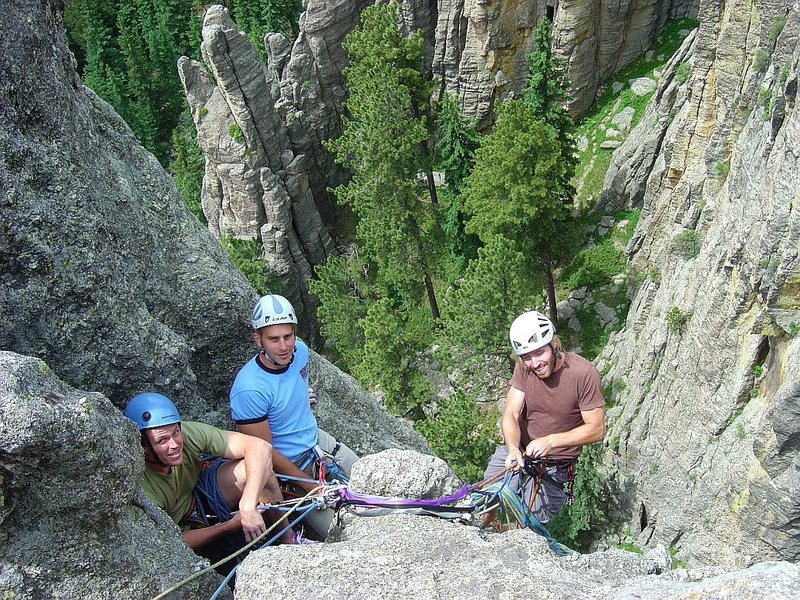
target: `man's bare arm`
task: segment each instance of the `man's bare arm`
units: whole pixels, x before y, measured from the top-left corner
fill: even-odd
[[[511,386],[507,395],[505,406],[501,422],[501,428],[508,453],[505,463],[508,468],[515,462],[520,469],[525,464],[519,446],[521,435],[519,421],[519,417],[524,406],[524,392]]]
[[[541,437],[529,443],[525,454],[534,457],[546,456],[555,448],[587,445],[602,440],[605,432],[605,409],[601,407],[588,411],[580,411],[584,423],[570,430]]]

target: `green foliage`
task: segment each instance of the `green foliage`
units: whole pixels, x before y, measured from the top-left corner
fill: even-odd
[[[172,139],[172,159],[170,163],[170,171],[182,200],[187,207],[203,224],[208,224],[202,209],[201,202],[202,180],[205,168],[205,160],[196,138],[196,134],[188,108],[183,113],[179,126],[173,130]]]
[[[753,377],[757,380],[761,378],[762,377],[764,373],[764,369],[763,365],[754,365],[752,368]]]
[[[790,69],[787,65],[783,65],[780,70],[778,79],[781,86],[785,85],[788,79],[790,73]]]
[[[692,230],[686,230],[675,237],[673,241],[674,248],[682,256],[684,260],[689,260],[697,256],[699,252],[699,243],[696,231]]]
[[[319,297],[320,303],[317,314],[321,324],[321,332],[332,348],[332,356],[340,367],[350,371],[363,360],[364,334],[362,322],[366,315],[367,297],[369,286],[364,273],[363,266],[356,256],[348,258],[330,257],[325,265],[316,268],[318,279],[309,280],[310,291]]]
[[[353,368],[354,376],[367,384],[379,387],[384,392],[386,408],[396,414],[401,414],[416,421],[424,418],[423,408],[429,403],[432,393],[428,382],[419,370],[414,366],[413,361],[423,349],[419,339],[408,334],[414,329],[407,327],[414,314],[405,307],[396,308],[388,298],[382,298],[368,305],[366,315],[362,322],[365,341],[363,352],[363,360]],[[432,322],[427,326],[432,329]]]
[[[429,418],[415,423],[415,428],[427,439],[436,455],[446,461],[457,475],[465,482],[473,482],[481,479],[487,462],[495,447],[494,440],[498,415],[496,409],[487,414],[483,411],[475,400],[460,392],[449,398],[439,401],[436,414]]]
[[[712,173],[717,176],[723,179],[727,177],[729,173],[730,169],[730,162],[726,160],[727,161],[715,161],[712,166]]]
[[[760,49],[756,51],[753,60],[753,67],[755,71],[760,72],[764,72],[769,65],[771,58],[771,53],[764,49]]]
[[[761,116],[765,122],[771,118],[774,106],[775,99],[770,88],[763,86],[759,90],[757,102],[762,109]]]
[[[301,0],[227,0],[226,3],[232,18],[239,28],[247,32],[247,36],[253,46],[263,54],[265,50],[264,45],[264,37],[266,33],[275,32],[281,33],[289,39],[295,38],[299,31],[298,20],[303,9]]]
[[[691,72],[691,65],[687,62],[683,62],[678,65],[675,71],[675,81],[680,85],[684,84],[688,79]]]
[[[552,39],[549,20],[542,18],[533,34],[533,49],[526,57],[530,73],[524,93],[524,101],[533,110],[534,114],[556,130],[561,146],[561,156],[570,165],[565,174],[569,179],[574,174],[575,160],[575,144],[573,136],[573,121],[566,108],[568,97],[568,84],[565,75],[565,63],[552,53]]]
[[[472,353],[482,356],[494,356],[502,359],[509,355],[508,327],[514,318],[526,310],[543,303],[537,292],[541,287],[541,281],[537,281],[528,267],[529,263],[524,255],[515,250],[514,243],[499,235],[478,251],[478,258],[471,261],[465,274],[447,293],[443,314],[443,347],[452,349],[455,353],[454,363],[458,362],[458,354],[467,347]]]
[[[465,216],[464,218],[461,196],[465,181],[473,167],[475,150],[479,146],[480,138],[476,131],[474,122],[468,123],[461,117],[456,99],[446,93],[439,105],[437,120],[438,141],[436,146],[438,167],[444,171],[447,188],[440,196],[444,201],[442,216],[442,226],[446,244],[450,254],[450,279],[455,278],[463,274],[468,261],[476,257],[479,242],[475,236],[466,234],[464,230]]]
[[[228,128],[228,133],[233,140],[240,142],[244,140],[244,134],[239,124],[234,122],[234,123],[230,124]]]
[[[593,310],[585,308],[577,308],[575,314],[581,324],[581,329],[579,336],[581,351],[581,355],[590,360],[594,360],[598,356],[605,346],[609,339],[610,333],[603,328],[596,314]]]
[[[437,115],[437,142],[436,147],[439,168],[444,171],[447,186],[457,196],[463,188],[465,180],[472,170],[475,158],[475,152],[480,144],[480,137],[475,128],[475,121],[468,122],[461,116],[457,100],[450,94],[445,94],[439,104]]]
[[[797,322],[792,321],[789,325],[787,333],[788,333],[790,337],[796,337],[800,331],[800,328],[797,323]]]
[[[596,245],[581,250],[564,270],[561,279],[561,285],[573,290],[583,287],[593,287],[610,283],[613,277],[625,270],[626,258],[622,250],[617,247],[612,238],[608,237],[603,239]]]
[[[499,109],[494,129],[477,150],[475,165],[464,190],[464,207],[469,219],[465,227],[466,232],[476,234],[485,245],[496,235],[514,241],[517,250],[530,259],[532,269],[542,270],[546,277],[547,292],[551,315],[555,310],[554,269],[572,249],[573,223],[571,212],[574,190],[571,183],[575,166],[571,119],[561,103],[565,94],[565,82],[558,63],[551,54],[549,24],[546,19],[541,21],[535,33],[533,51],[526,57],[531,71],[523,100],[510,100]]]
[[[591,532],[593,528],[609,522],[609,516],[602,510],[609,500],[605,487],[601,469],[603,461],[601,444],[594,444],[584,448],[579,459],[574,488],[575,503],[558,512],[548,525],[548,529],[560,542],[581,552],[588,551],[591,540]]]
[[[670,331],[679,333],[683,331],[691,316],[691,312],[682,312],[678,307],[674,306],[668,311],[666,318],[667,324],[667,329]]]
[[[281,285],[277,280],[269,275],[265,263],[262,259],[262,248],[258,240],[245,240],[233,238],[221,238],[220,243],[229,255],[237,267],[245,276],[260,295],[271,293],[282,293]]]
[[[672,545],[667,549],[672,559],[672,568],[675,569],[687,568],[689,564],[684,561],[677,558],[677,555],[680,550],[676,545]]]
[[[641,547],[632,543],[628,542],[621,542],[617,547],[628,552],[643,555],[643,551]]]
[[[175,65],[180,55],[196,56],[200,42],[200,22],[190,2],[174,0],[74,0],[69,6],[67,19],[68,35],[74,53],[81,58],[79,64],[84,83],[109,102],[128,124],[141,142],[165,164],[170,156],[173,128],[177,126],[184,104],[184,96]]]
[[[511,100],[500,108],[494,130],[484,141],[476,153],[476,165],[468,178],[464,194],[466,212],[471,216],[466,227],[467,232],[477,234],[485,244],[496,234],[516,241],[520,251],[538,252],[555,241],[564,223],[570,219],[570,204],[565,190],[560,185],[567,173],[566,165],[560,158],[560,149],[555,130],[537,117],[532,109],[522,101]]]
[[[774,44],[777,40],[783,30],[788,19],[788,14],[785,14],[778,16],[772,24],[769,35],[769,40]]]
[[[351,65],[345,71],[350,94],[346,104],[350,116],[343,118],[344,130],[340,138],[326,143],[326,148],[334,152],[339,163],[353,171],[353,176],[349,183],[336,189],[337,197],[342,204],[351,206],[357,219],[356,232],[365,261],[373,265],[376,284],[381,294],[415,304],[426,297],[431,298],[434,267],[430,262],[438,260],[440,235],[436,215],[431,203],[426,201],[416,180],[416,174],[428,169],[421,147],[428,139],[427,120],[420,116],[429,96],[430,86],[419,71],[422,64],[422,39],[419,32],[404,40],[396,28],[397,6],[392,4],[387,6],[371,6],[362,13],[362,26],[349,35],[344,45],[351,58]],[[431,300],[432,315],[439,317],[435,299]]]
[[[441,250],[437,214],[416,180],[417,174],[431,169],[426,148],[429,136],[427,116],[431,85],[420,72],[423,61],[423,42],[420,32],[403,39],[397,28],[397,5],[368,6],[361,14],[361,26],[349,34],[344,44],[351,61],[345,72],[349,92],[341,137],[324,145],[336,155],[337,162],[352,171],[351,181],[335,190],[341,204],[353,208],[360,256],[356,259],[317,270],[321,281],[312,287],[321,295],[322,307],[319,311],[323,333],[334,337],[336,351],[345,358],[353,374],[364,383],[381,389],[388,409],[416,420],[424,418],[423,406],[429,404],[432,390],[414,361],[429,344],[438,314],[433,279]],[[427,298],[431,311],[420,310]]]

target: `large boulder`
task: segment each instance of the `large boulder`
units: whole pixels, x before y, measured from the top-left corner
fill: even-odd
[[[208,564],[184,545],[177,528],[167,516],[144,497],[140,489],[144,465],[137,429],[102,394],[81,391],[65,384],[40,360],[0,350],[0,588],[3,598],[59,598],[73,600],[109,598],[137,600],[157,595]],[[210,597],[222,580],[212,572],[180,588],[171,598]]]
[[[529,530],[512,530],[500,535],[429,516],[418,516],[400,512],[387,514],[370,510],[348,518],[336,541],[305,547],[272,547],[250,554],[237,571],[236,599],[253,599],[267,597],[309,599],[323,597],[333,599],[357,598],[389,600],[411,598],[519,598],[531,596],[564,600],[607,598],[668,598],[698,596],[733,598],[791,597],[800,581],[800,567],[786,562],[765,563],[741,572],[727,572],[719,568],[668,571],[656,576],[670,564],[666,549],[646,555],[617,550],[556,558],[543,538]],[[363,494],[391,496],[406,489],[405,497],[429,497],[431,490],[450,490],[454,476],[430,457],[391,451],[361,459],[354,467],[353,487]]]
[[[65,381],[80,388],[100,391],[119,406],[138,390],[153,389],[169,394],[187,414],[201,415],[224,405],[234,371],[247,357],[248,318],[257,295],[212,237],[184,206],[173,182],[154,157],[138,143],[128,127],[107,103],[81,84],[65,40],[60,1],[13,0],[0,11],[0,187],[2,286],[0,290],[0,348],[40,357]]]

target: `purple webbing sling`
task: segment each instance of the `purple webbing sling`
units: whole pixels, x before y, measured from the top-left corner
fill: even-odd
[[[441,507],[451,503],[457,502],[467,497],[472,490],[472,486],[466,485],[462,485],[456,492],[448,496],[434,499],[415,499],[387,498],[375,496],[362,495],[351,492],[346,488],[341,488],[339,492],[341,503],[348,504],[359,506],[379,508],[381,507],[404,508],[432,508]]]

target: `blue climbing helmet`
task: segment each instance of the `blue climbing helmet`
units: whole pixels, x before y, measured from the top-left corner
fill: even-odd
[[[139,431],[179,423],[181,419],[179,412],[171,400],[162,394],[154,392],[143,392],[135,395],[127,404],[123,414],[137,424]]]
[[[291,304],[285,297],[276,294],[264,295],[259,299],[254,308],[251,321],[254,331],[266,326],[284,323],[292,324],[296,326],[298,322],[295,312]]]

